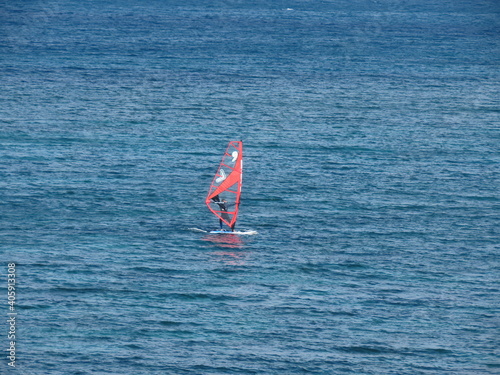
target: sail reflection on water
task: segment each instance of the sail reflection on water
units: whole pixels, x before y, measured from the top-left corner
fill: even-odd
[[[244,244],[240,236],[228,233],[230,234],[208,235],[204,237],[203,236],[203,240],[209,242],[213,244],[212,246],[225,248],[242,249]]]

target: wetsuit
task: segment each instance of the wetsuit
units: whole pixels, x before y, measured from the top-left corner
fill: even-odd
[[[230,215],[226,213],[227,209],[226,202],[220,200],[219,196],[218,195],[212,198],[212,199],[219,207],[221,211],[221,215],[222,219],[219,219],[220,224],[220,228],[222,231],[223,223],[223,219],[228,222],[232,221],[231,220]],[[231,227],[231,230],[234,231],[234,225],[235,227],[234,223]]]
[[[227,211],[227,207],[225,203],[226,202],[217,202],[218,205],[221,211],[225,211],[221,213],[221,215],[222,219],[221,219],[220,220],[220,228],[222,229],[223,219],[227,221],[228,222],[232,221],[231,220],[230,216],[226,213]],[[231,229],[233,229],[232,227]]]

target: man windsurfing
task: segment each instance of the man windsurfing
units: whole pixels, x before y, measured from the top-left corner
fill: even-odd
[[[224,198],[221,202],[220,200],[218,195],[212,198],[213,203],[214,202],[218,205],[221,211],[221,218],[219,219],[220,225],[220,230],[224,229],[223,228],[223,219],[228,222],[232,221],[231,220],[231,219],[227,213],[227,208],[228,210],[227,204],[227,200],[225,199]],[[235,224],[234,224],[230,227],[232,232],[234,232],[234,228]]]

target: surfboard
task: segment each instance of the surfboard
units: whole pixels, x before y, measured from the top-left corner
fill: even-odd
[[[209,231],[209,233],[214,234],[224,234],[243,235],[253,235],[258,233],[258,232],[253,230],[241,231],[235,231],[217,230],[212,230],[214,231]]]
[[[248,235],[253,235],[258,234],[258,232],[254,230],[241,230],[237,231],[221,230],[206,230],[198,228],[188,228],[188,230],[195,232],[207,233],[212,234],[227,234]]]

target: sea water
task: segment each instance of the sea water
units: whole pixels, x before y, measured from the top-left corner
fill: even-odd
[[[0,233],[2,374],[494,374],[499,372],[499,250],[500,6],[493,0],[322,1],[318,0],[137,1],[98,0],[94,1],[2,1],[0,5]],[[229,140],[244,141],[244,177],[238,229],[259,232],[254,235],[212,235],[199,231],[217,229],[218,221],[207,209],[203,200]],[[15,305],[7,304],[8,272],[15,275]],[[9,339],[8,307],[15,307],[15,339]],[[15,342],[15,370],[8,358],[10,341]]]

